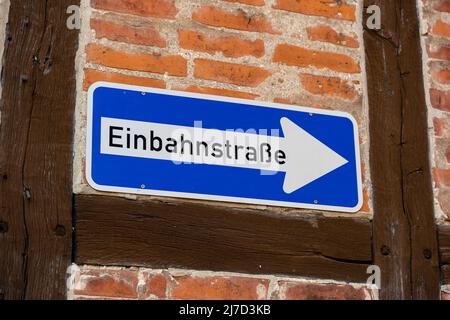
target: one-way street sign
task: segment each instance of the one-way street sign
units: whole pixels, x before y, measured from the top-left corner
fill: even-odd
[[[90,87],[88,97],[88,111],[86,169],[87,180],[93,188],[103,191],[140,194],[243,203],[350,212],[357,212],[362,204],[361,171],[357,122],[347,113],[255,101],[212,96],[99,82]]]

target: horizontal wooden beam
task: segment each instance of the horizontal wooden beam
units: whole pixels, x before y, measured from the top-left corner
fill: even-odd
[[[438,227],[439,235],[440,258],[441,270],[441,277],[443,284],[450,284],[450,226],[444,226],[442,225]]]
[[[366,269],[372,260],[371,241],[371,224],[369,220],[346,218],[327,218],[315,215],[301,217],[276,214],[267,210],[240,209],[196,204],[137,201],[114,197],[77,195],[75,199],[76,231],[76,263],[83,264],[145,266],[156,268],[176,267],[203,270],[241,272],[259,274],[293,275],[350,281],[365,282],[367,278]]]
[[[450,283],[450,265],[445,265],[441,267],[442,279],[442,284],[447,285],[449,285]]]

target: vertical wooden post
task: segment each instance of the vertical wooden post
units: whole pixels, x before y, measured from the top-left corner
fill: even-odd
[[[78,43],[78,31],[66,28],[67,10],[68,5],[79,4],[79,0],[12,0],[10,10],[2,73],[3,95],[1,101],[0,152],[0,238],[0,298],[13,299],[54,299],[65,297],[65,272],[71,261],[72,227],[72,156],[73,122],[75,99],[75,56]]]
[[[382,276],[381,299],[439,299],[439,273],[437,237],[434,214],[427,130],[427,109],[425,100],[417,1],[405,0],[394,1],[388,0],[365,0],[365,6],[378,5],[381,9],[382,26],[380,31],[366,29],[364,34],[366,55],[370,116],[371,169],[374,195],[374,205],[373,246],[375,263],[381,268]]]

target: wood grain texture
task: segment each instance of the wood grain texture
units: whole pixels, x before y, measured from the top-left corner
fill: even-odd
[[[75,56],[78,44],[78,32],[66,29],[67,7],[73,4],[79,4],[79,0],[12,0],[10,10],[2,73],[3,94],[1,101],[0,154],[0,297],[7,299],[57,299],[65,297],[65,287],[66,269],[71,262],[72,222],[72,139],[75,98]]]
[[[450,264],[450,226],[446,225],[442,225],[440,226],[439,227],[439,237],[440,259],[440,263],[443,264]]]
[[[441,267],[442,275],[442,284],[445,285],[450,285],[450,265],[445,265]]]
[[[418,18],[418,13],[415,1],[405,0],[398,1],[366,0],[364,6],[377,5],[381,8],[382,28],[378,31],[366,29],[364,33],[369,102],[371,171],[374,200],[374,261],[382,270],[382,281],[380,295],[382,299],[439,299],[439,269],[437,235],[434,216],[433,197],[429,161],[429,152],[427,130],[427,109],[425,100]]]
[[[450,225],[442,225],[437,228],[439,228],[439,247],[440,253],[441,273],[441,277],[443,284],[450,285]]]
[[[354,219],[334,219],[311,216],[302,218],[270,215],[270,211],[237,209],[204,205],[167,203],[129,200],[115,197],[76,195],[75,204],[77,225],[76,236],[76,262],[82,264],[149,266],[155,268],[179,267],[200,270],[243,272],[247,273],[297,275],[349,281],[363,281],[367,279],[366,268],[372,259],[371,248],[371,229],[369,221]]]

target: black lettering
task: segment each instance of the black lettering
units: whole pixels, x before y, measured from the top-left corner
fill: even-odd
[[[134,148],[135,150],[139,149],[139,140],[143,141],[142,142],[142,148],[144,151],[147,150],[147,140],[145,136],[141,135],[135,135],[134,138]]]
[[[152,151],[156,151],[158,152],[162,150],[162,140],[160,137],[156,136],[155,135],[153,130],[151,130],[150,135],[150,150]],[[157,144],[157,146],[155,146],[155,141]]]
[[[197,144],[197,156],[200,156],[200,150],[202,146],[204,150],[204,156],[207,157],[208,155],[208,145],[207,143],[202,141],[203,142],[198,141]]]
[[[122,127],[111,126],[110,128],[109,137],[110,137],[109,142],[109,146],[112,147],[123,148],[123,145],[119,144],[115,144],[112,139],[121,138],[123,137],[120,135],[115,135],[114,132],[116,130],[124,131]]]
[[[262,143],[260,146],[261,154],[261,160],[263,163],[265,158],[264,156],[265,152],[267,155],[267,159],[266,163],[270,163],[272,157],[271,148],[270,144],[266,143]]]
[[[282,165],[286,163],[286,155],[284,151],[280,150],[279,150],[275,152],[275,159],[278,164]]]
[[[127,145],[127,149],[130,149],[131,147],[131,139],[130,130],[132,129],[128,128],[127,129],[127,139],[126,137]]]
[[[190,146],[190,155],[193,155],[193,144],[190,140],[186,140],[184,139],[184,135],[181,135],[181,154],[184,154],[185,152],[185,146],[188,145]]]
[[[227,140],[225,145],[227,157],[228,159],[232,159],[231,150],[230,151],[231,147],[229,140]]]
[[[167,138],[168,145],[167,143],[166,147],[166,151],[169,153],[177,153],[177,141],[171,138]]]
[[[211,154],[213,157],[220,158],[223,156],[222,144],[218,143],[214,143],[212,146],[212,150],[213,150],[212,154]]]
[[[239,150],[244,150],[244,147],[242,146],[236,145],[235,148],[235,160],[238,160],[239,156]]]
[[[247,151],[246,156],[247,161],[257,161],[257,150],[255,148],[251,147],[247,147]]]

